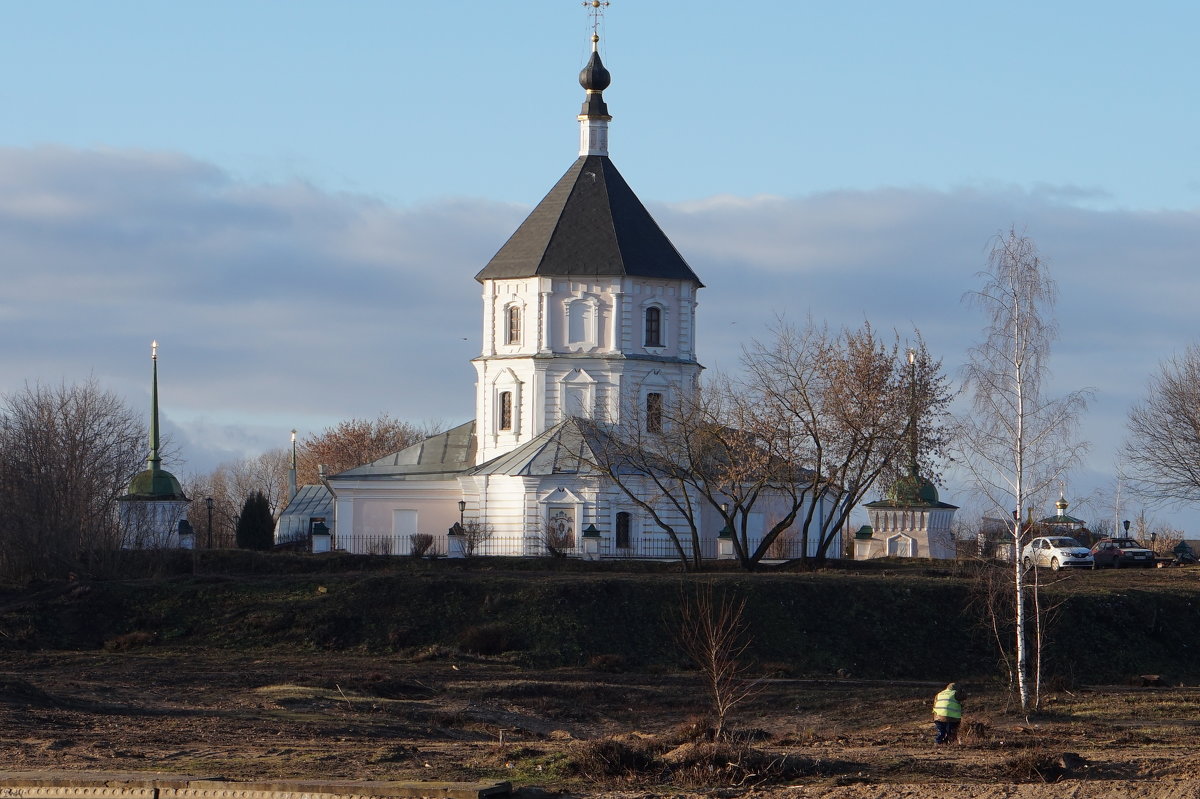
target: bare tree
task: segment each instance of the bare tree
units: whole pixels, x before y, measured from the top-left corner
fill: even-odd
[[[744,354],[745,376],[736,380],[712,378],[701,391],[677,390],[670,400],[655,405],[653,424],[639,407],[626,408],[621,423],[598,435],[593,465],[668,534],[682,563],[699,569],[702,519],[716,517],[732,534],[734,554],[744,568],[753,569],[792,538],[800,544],[800,559],[823,561],[849,519],[852,509],[876,481],[894,476],[916,456],[929,464],[945,445],[941,420],[951,399],[938,363],[930,358],[918,336],[911,367],[897,339],[882,341],[869,326],[835,335],[811,323],[802,330],[780,324],[771,343],[753,343]],[[923,428],[919,453],[911,453],[909,431],[914,412]],[[751,531],[750,522],[756,516],[773,519],[769,528]]]
[[[122,399],[90,380],[82,384],[49,386],[34,383],[4,397],[0,406],[0,576],[15,578],[43,577],[75,566],[81,553],[115,548],[118,544],[116,502],[146,458],[146,427]]]
[[[244,496],[233,488],[229,475],[229,467],[223,464],[209,474],[188,476],[183,482],[184,493],[193,500],[187,511],[188,521],[195,534],[195,545],[199,548],[229,548],[234,546],[237,520],[248,493]],[[207,500],[212,499],[212,508],[210,513]]]
[[[983,340],[972,348],[964,372],[966,388],[972,393],[973,414],[959,418],[955,443],[959,464],[969,472],[976,486],[996,509],[1015,509],[1007,523],[1012,547],[1010,569],[1013,578],[1014,636],[1013,676],[1022,711],[1030,708],[1028,633],[1028,600],[1020,553],[1029,536],[1020,511],[1047,493],[1067,470],[1078,463],[1087,446],[1075,439],[1078,417],[1086,405],[1087,391],[1077,391],[1055,400],[1043,395],[1050,345],[1057,333],[1052,313],[1057,290],[1032,240],[1013,231],[996,237],[983,278],[985,287],[967,295],[968,300],[983,312],[988,321]]]
[[[461,537],[463,556],[470,557],[481,554],[484,547],[494,537],[494,527],[490,523],[474,520],[458,525],[458,533]]]
[[[699,668],[709,700],[714,738],[723,737],[730,711],[755,693],[758,683],[748,678],[748,664],[743,657],[750,643],[745,616],[746,602],[744,598],[734,598],[725,593],[717,594],[710,582],[695,587],[693,592],[681,591],[678,622],[673,626],[679,647]]]
[[[743,360],[747,375],[741,385],[734,428],[752,433],[754,445],[762,450],[766,459],[752,468],[761,474],[731,475],[728,481],[733,513],[745,524],[750,508],[768,492],[785,499],[784,512],[752,551],[744,534],[735,537],[735,548],[747,564],[757,563],[785,530],[797,526],[802,558],[822,562],[846,526],[853,509],[872,486],[898,478],[907,467],[936,475],[935,462],[946,445],[944,422],[951,396],[939,362],[930,356],[919,333],[914,333],[914,344],[905,351],[897,337],[882,339],[869,324],[835,333],[809,322],[803,329],[780,323],[772,340],[747,347]],[[921,436],[912,436],[912,424],[918,424]]]
[[[1122,450],[1126,474],[1135,492],[1152,503],[1171,504],[1200,502],[1200,345],[1193,344],[1180,356],[1173,357],[1161,363],[1158,372],[1150,378],[1145,398],[1130,411],[1128,419],[1128,434]]]
[[[718,392],[700,392],[675,385],[669,399],[657,405],[652,423],[638,403],[625,407],[619,424],[601,425],[579,422],[589,445],[580,451],[586,467],[607,477],[626,499],[638,507],[668,536],[676,556],[685,569],[698,569],[702,566],[701,521],[705,508],[714,507],[720,502],[720,491],[711,485],[717,480],[713,467],[713,446],[721,415]]]
[[[239,518],[247,499],[257,492],[266,498],[272,518],[277,520],[287,503],[289,456],[286,450],[281,448],[267,451],[255,456],[222,463],[208,474],[191,476],[184,481],[185,492],[193,501],[188,511],[188,520],[196,534],[197,547],[208,547],[209,538],[207,498],[213,500],[211,541],[214,549],[234,546]]]
[[[277,518],[288,502],[287,492],[289,465],[289,454],[283,448],[276,448],[262,453],[256,456],[222,464],[222,478],[227,481],[231,496],[243,502],[255,492],[261,493],[266,499],[273,518]]]

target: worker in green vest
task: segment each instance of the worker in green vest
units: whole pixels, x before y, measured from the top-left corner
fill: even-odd
[[[962,713],[962,706],[957,694],[957,685],[952,682],[936,696],[933,709],[936,736],[935,743],[942,744],[956,740],[958,727],[961,721]]]

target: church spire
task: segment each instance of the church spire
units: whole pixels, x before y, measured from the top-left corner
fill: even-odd
[[[188,501],[177,479],[161,466],[158,381],[157,364],[157,341],[152,341],[152,397],[149,434],[150,451],[146,469],[133,477],[130,482],[128,492],[121,500],[150,501]]]
[[[591,0],[583,5],[590,7],[593,19],[592,50],[588,63],[579,74],[579,82],[586,92],[581,111],[577,118],[580,122],[580,156],[596,155],[608,156],[608,123],[611,119],[602,95],[603,90],[610,85],[611,77],[601,60],[598,50],[599,36],[597,32],[601,8],[610,4],[599,0]]]
[[[150,430],[150,453],[147,464],[150,470],[154,472],[161,472],[161,458],[159,452],[160,446],[159,423],[158,381],[157,368],[157,343],[155,339],[152,343],[152,400]]]
[[[291,429],[291,448],[290,465],[288,479],[288,502],[294,499],[297,493],[297,464],[296,441],[297,429]]]
[[[919,416],[917,406],[916,371],[916,351],[910,347],[907,351],[907,357],[910,368],[910,417],[909,421],[910,431],[909,451],[910,460],[909,465],[911,477],[917,478],[919,466],[918,462],[919,454]]]

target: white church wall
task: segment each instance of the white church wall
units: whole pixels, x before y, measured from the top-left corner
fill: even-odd
[[[189,504],[188,500],[123,500],[118,503],[118,520],[122,549],[166,549],[179,547],[178,523],[186,517]]]
[[[636,394],[651,375],[660,375],[662,383],[693,390],[700,367],[676,360],[694,358],[695,287],[689,283],[621,277],[580,279],[579,278],[532,278],[484,281],[484,340],[480,359],[476,359],[477,381],[476,415],[479,440],[478,464],[510,451],[571,415],[616,422],[630,402],[645,400]],[[661,346],[645,346],[645,313],[652,306],[661,312]],[[520,335],[510,336],[512,308],[520,314]],[[502,413],[504,392],[510,395],[513,411],[510,420]],[[627,353],[661,360],[627,360]]]
[[[954,559],[957,555],[952,528],[954,508],[873,508],[868,510],[870,523],[879,545],[856,545],[856,559],[891,556],[942,559]]]
[[[527,506],[527,495],[538,486],[538,478],[502,475],[481,475],[460,478],[464,496],[468,502],[467,521],[485,525],[492,535],[479,549],[479,554],[490,555],[525,556],[535,554],[535,532],[531,527],[531,518]]]
[[[407,554],[411,551],[412,535],[416,533],[433,535],[438,553],[446,554],[446,534],[449,527],[459,520],[458,502],[462,495],[457,480],[445,481],[418,481],[390,483],[383,487],[375,486],[366,481],[336,485],[334,548],[358,554]]]

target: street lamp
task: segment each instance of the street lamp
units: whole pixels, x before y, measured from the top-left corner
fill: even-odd
[[[731,525],[731,521],[728,514],[729,510],[729,503],[721,503],[720,506],[725,523],[723,528],[718,533],[718,538],[732,538],[734,531]]]
[[[1129,534],[1130,520],[1124,520],[1122,524],[1124,529],[1125,535],[1127,538]]]
[[[207,548],[211,549],[213,545],[212,532],[212,523],[213,501],[213,497],[208,497],[205,499],[205,503],[207,510],[207,527],[208,531],[207,540]]]
[[[460,512],[460,519],[459,521],[460,527],[463,526],[464,520],[465,509],[467,504],[465,500],[459,500],[457,504]]]

